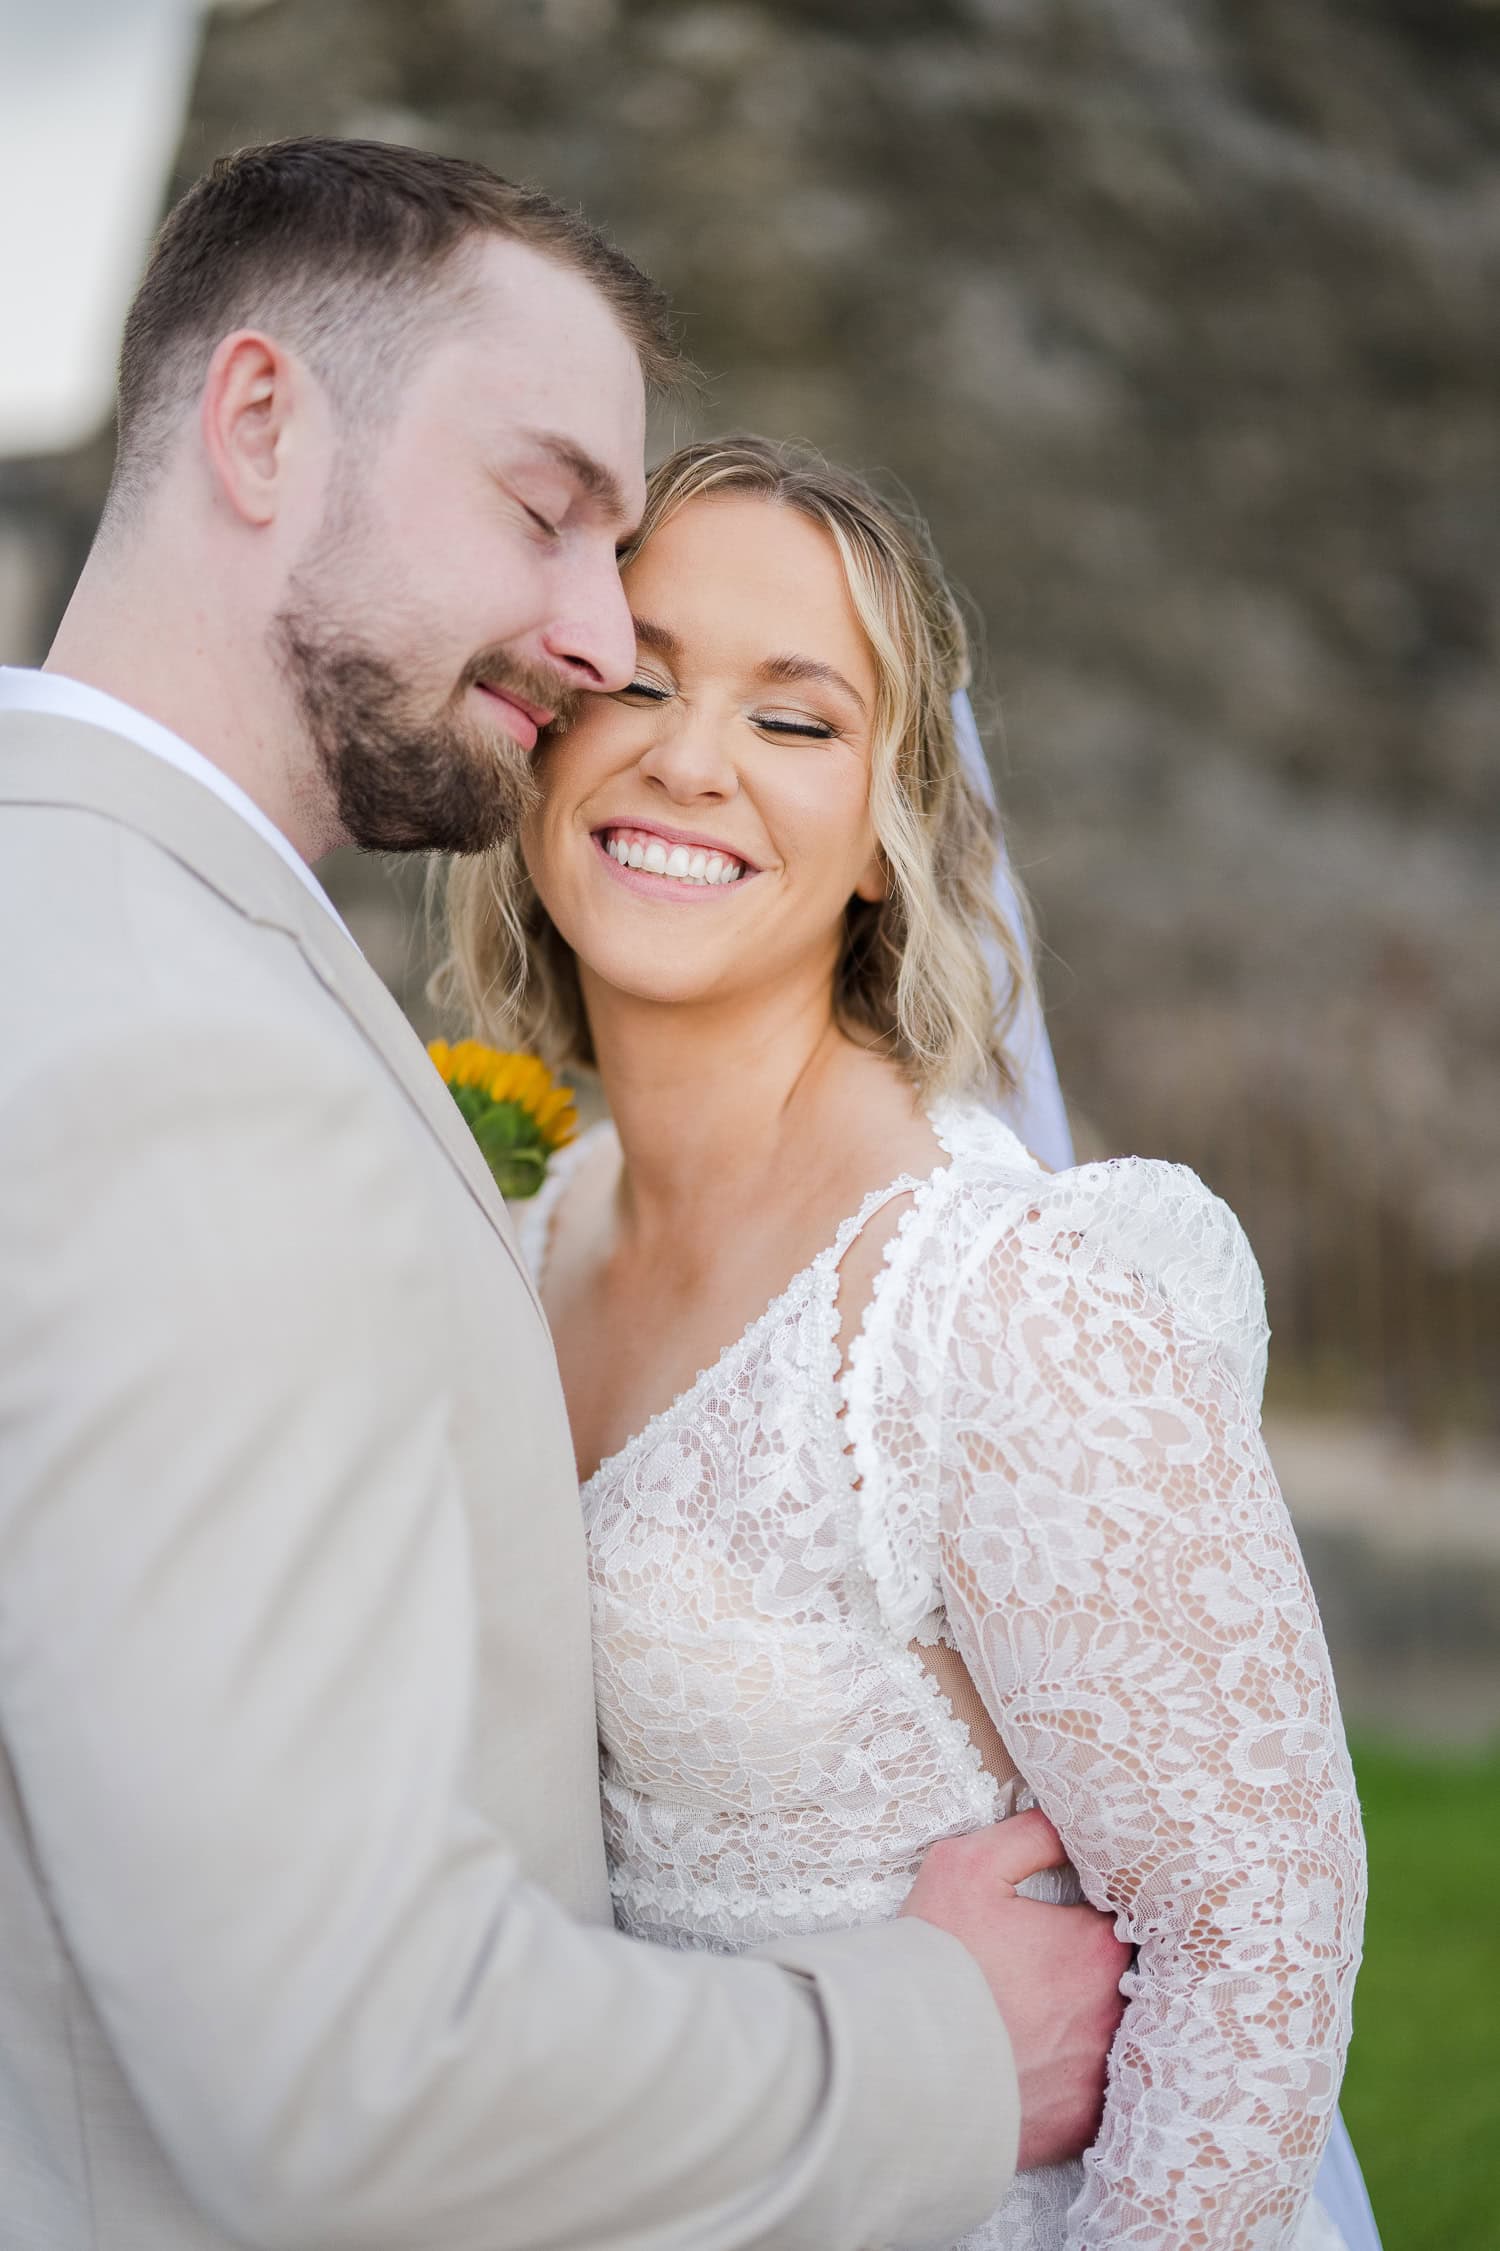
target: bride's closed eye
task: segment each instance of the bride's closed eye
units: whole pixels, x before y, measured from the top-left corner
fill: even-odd
[[[780,714],[752,714],[752,723],[763,732],[782,736],[816,740],[831,740],[840,731],[826,722],[814,719],[806,715]]]
[[[808,715],[788,712],[753,712],[747,715],[751,724],[763,733],[781,737],[808,740],[830,740],[838,735],[839,730],[827,722]],[[620,699],[660,705],[672,699],[673,689],[655,680],[639,675],[615,694]]]

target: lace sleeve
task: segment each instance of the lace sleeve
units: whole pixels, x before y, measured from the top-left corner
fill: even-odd
[[[1365,1873],[1357,1804],[1326,1652],[1311,1591],[1258,1429],[1259,1275],[1237,1223],[1191,1174],[1167,1165],[1089,1167],[1018,1199],[974,1243],[952,1304],[945,1384],[939,1561],[950,1630],[1015,1761],[1061,1834],[1090,1901],[1113,1912],[1139,1954],[1113,2056],[1104,2123],[1068,2221],[1067,2245],[1081,2251],[1269,2250],[1288,2241],[1308,2194],[1337,2099],[1360,1941]]]

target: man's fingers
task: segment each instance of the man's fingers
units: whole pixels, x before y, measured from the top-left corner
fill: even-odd
[[[1001,1883],[1014,1885],[1039,1872],[1066,1865],[1066,1854],[1055,1829],[1040,1811],[1030,1810],[987,1828],[935,1843],[928,1856],[928,1865],[950,1878],[957,1875],[967,1894],[977,1902]]]
[[[984,1842],[989,1854],[992,1873],[1001,1880],[1015,1884],[1041,1872],[1066,1865],[1067,1856],[1055,1828],[1039,1810],[1030,1810],[1005,1820],[971,1841]]]

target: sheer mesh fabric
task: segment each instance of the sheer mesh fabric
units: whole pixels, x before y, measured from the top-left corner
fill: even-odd
[[[1109,1908],[1139,1950],[1099,2141],[1082,2163],[1026,2175],[964,2251],[1330,2250],[1339,2240],[1308,2197],[1338,2093],[1361,1930],[1364,1872],[1355,1793],[1317,1613],[1257,1425],[1266,1336],[1258,1271],[1234,1217],[1182,1167],[1132,1160],[1051,1177],[977,1104],[933,1114],[949,1163],[880,1192],[684,1394],[598,1469],[583,1490],[590,1553],[604,1809],[617,1915],[624,1929],[667,1944],[729,1949],[895,1913],[930,1842],[1038,1802],[1060,1830],[1073,1868],[1026,1888]],[[846,1369],[840,1369],[839,1261],[874,1210],[907,1198]],[[525,1217],[534,1265],[572,1165],[562,1164]]]

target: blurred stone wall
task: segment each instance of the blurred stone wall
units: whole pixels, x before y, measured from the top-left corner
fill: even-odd
[[[1489,0],[808,0],[270,0],[211,21],[178,181],[239,142],[314,129],[371,134],[479,156],[583,204],[671,287],[711,386],[696,426],[794,432],[910,488],[982,622],[988,739],[1048,945],[1047,1000],[1064,1082],[1092,1149],[1148,1148],[1192,1162],[1244,1212],[1267,1268],[1282,1369],[1410,1420],[1492,1415],[1500,1318],[1500,8]],[[39,642],[103,483],[106,452],[9,472],[0,481],[0,635]],[[410,880],[341,863],[333,881],[381,967],[415,1007],[423,966]]]

